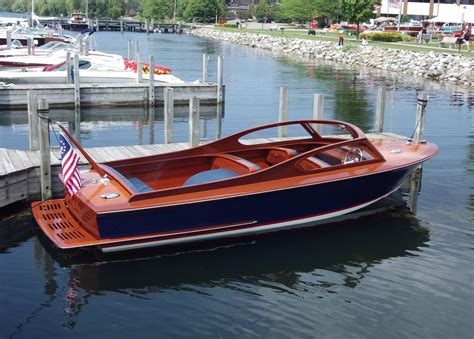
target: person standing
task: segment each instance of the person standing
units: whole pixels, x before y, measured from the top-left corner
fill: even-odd
[[[309,30],[308,35],[314,35],[316,34],[317,24],[315,20],[313,19],[310,25],[310,29]]]
[[[470,44],[471,30],[469,26],[466,26],[465,31],[464,29],[463,40],[464,46],[465,44],[467,49],[470,53]]]

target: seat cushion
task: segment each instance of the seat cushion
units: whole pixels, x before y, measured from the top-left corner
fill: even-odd
[[[140,193],[153,191],[154,190],[141,180],[135,177],[133,177],[128,179],[128,183],[131,184],[131,185],[136,192],[140,192]]]
[[[183,186],[186,186],[206,183],[215,181],[222,180],[238,176],[238,174],[230,170],[226,169],[212,169],[214,170],[209,170],[198,173],[194,175],[187,179]]]

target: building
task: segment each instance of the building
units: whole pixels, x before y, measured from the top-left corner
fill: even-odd
[[[382,0],[378,11],[381,16],[397,16],[401,11],[401,15],[411,17],[409,18],[421,20],[437,16],[444,11],[452,10],[454,4],[455,5],[459,6],[466,12],[471,12],[474,16],[474,0]],[[401,10],[399,5],[401,2]]]

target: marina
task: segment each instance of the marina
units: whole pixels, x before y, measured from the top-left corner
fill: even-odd
[[[219,334],[224,337],[251,336],[343,337],[349,333],[359,337],[381,336],[389,332],[395,336],[469,337],[472,332],[470,280],[471,276],[472,188],[466,184],[472,181],[472,117],[474,94],[470,89],[445,86],[429,81],[417,82],[409,77],[328,62],[295,59],[257,49],[182,35],[135,35],[131,32],[98,32],[96,38],[107,52],[125,54],[128,39],[141,39],[143,61],[153,56],[185,81],[203,79],[202,54],[208,55],[213,66],[221,55],[225,61],[225,115],[216,105],[217,87],[208,88],[209,104],[201,106],[199,119],[189,119],[189,97],[175,106],[172,144],[168,144],[165,102],[157,86],[154,116],[147,113],[146,84],[132,85],[142,88],[141,107],[87,107],[87,100],[82,100],[79,116],[72,108],[56,108],[51,104],[50,116],[68,128],[97,161],[110,161],[188,148],[190,143],[208,143],[244,129],[280,121],[313,119],[312,113],[321,112],[323,119],[347,121],[360,127],[369,138],[402,139],[413,136],[419,93],[428,95],[423,138],[440,146],[440,154],[424,164],[421,185],[412,197],[398,195],[396,204],[389,198],[373,208],[324,227],[180,249],[173,253],[163,252],[78,258],[60,253],[38,230],[30,211],[8,214],[0,222],[0,265],[9,276],[2,275],[0,296],[10,308],[0,316],[0,336],[27,337],[40,333],[78,337],[103,329],[105,320],[109,325],[104,337],[135,335],[137,329],[126,324],[131,321],[150,335],[207,337]],[[9,197],[22,192],[37,197],[40,193],[39,151],[30,151],[28,113],[24,105],[0,114],[0,146],[5,172],[18,174],[17,186],[9,188]],[[56,148],[50,156],[53,194],[62,194]],[[217,66],[209,69],[209,81],[217,85]],[[405,199],[418,199],[416,208],[407,207]],[[341,326],[334,327],[334,317],[344,319]],[[4,179],[0,190],[14,183]],[[379,92],[386,98],[382,108]]]

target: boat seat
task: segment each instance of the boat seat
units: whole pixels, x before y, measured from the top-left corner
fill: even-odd
[[[150,192],[154,190],[141,180],[135,177],[134,177],[127,179],[129,184],[131,184],[132,188],[137,192],[143,193],[146,192]]]
[[[273,147],[269,149],[266,159],[267,162],[274,165],[289,159],[296,155],[297,151],[293,149],[282,147]]]
[[[214,169],[208,170],[195,174],[187,179],[183,185],[183,186],[187,186],[199,184],[207,183],[215,181],[227,179],[238,176],[240,175],[228,169],[219,168],[221,169]]]
[[[323,168],[331,167],[331,165],[324,161],[320,159],[313,156],[311,156],[306,158],[299,161],[298,166],[303,170],[311,170]]]
[[[109,171],[121,179],[128,187],[132,189],[133,192],[138,193],[150,192],[154,190],[150,187],[148,185],[138,178],[134,177],[130,178],[126,178],[123,174],[119,172],[115,169],[107,165],[102,164],[101,166],[106,168]]]

